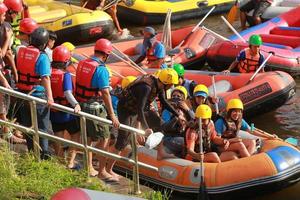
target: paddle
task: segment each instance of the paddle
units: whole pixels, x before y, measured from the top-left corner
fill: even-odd
[[[214,75],[212,75],[212,82],[213,86],[214,98],[215,98],[217,102],[215,104],[216,114],[218,115],[219,114],[218,101],[217,93],[216,88]]]
[[[200,21],[192,30],[189,34],[185,36],[185,37],[179,44],[176,48],[177,48],[181,47],[188,38],[198,29],[203,22],[216,7],[217,6],[213,6],[210,10]]]
[[[227,16],[227,19],[230,24],[233,24],[234,20],[235,21],[238,10],[238,5],[237,7],[238,3],[238,0],[236,0],[234,5],[233,6],[230,10]]]
[[[202,120],[200,117],[198,122],[199,124],[199,147],[200,153],[202,156],[200,158],[200,183],[199,192],[197,198],[197,200],[209,200],[209,197],[207,192],[205,183],[204,178],[204,171],[203,164],[204,160],[203,145],[203,140],[202,135],[203,137],[202,128]]]
[[[274,53],[275,52],[269,52],[269,55],[268,56],[259,67],[251,77],[247,83],[248,84],[253,80],[258,73],[258,72],[262,70],[262,69],[270,58]]]
[[[235,29],[225,18],[224,16],[221,16],[222,19],[231,30],[244,42],[246,43],[247,42]]]

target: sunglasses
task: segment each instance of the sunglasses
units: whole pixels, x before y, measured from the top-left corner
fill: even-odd
[[[175,98],[181,98],[181,95],[173,95],[170,97]]]

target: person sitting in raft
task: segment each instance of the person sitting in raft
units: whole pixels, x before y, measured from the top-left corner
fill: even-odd
[[[202,135],[204,158],[204,162],[218,163],[224,160],[228,160],[235,159],[236,155],[233,152],[227,151],[230,144],[229,141],[218,136],[215,130],[214,124],[211,119],[212,115],[212,110],[208,105],[202,104],[196,108],[195,118],[196,116],[193,126],[186,131],[185,139],[186,149],[186,154],[185,159],[199,161],[202,155],[199,152],[200,148],[199,147],[199,128],[198,119],[201,118],[202,126]],[[220,156],[213,150],[214,147],[213,143],[225,150]]]
[[[260,47],[262,44],[262,40],[260,36],[255,34],[250,37],[249,42],[249,47],[248,47],[241,51],[240,52],[235,61],[230,65],[228,69],[223,71],[226,74],[230,73],[230,72],[236,68],[238,72],[243,73],[254,73],[264,61],[264,57],[260,52]],[[264,69],[262,67],[261,72],[264,72]]]
[[[167,66],[164,62],[165,54],[166,56],[166,51],[164,45],[156,39],[156,34],[157,34],[154,28],[150,27],[145,27],[143,31],[142,32],[144,37],[142,50],[141,54],[135,62],[137,64],[141,63],[146,57],[147,59],[149,69],[150,68],[167,68]]]
[[[261,17],[267,8],[272,5],[273,0],[250,0],[244,5],[240,7],[240,16],[241,26],[242,30],[245,30],[247,28],[246,25],[246,12],[250,12],[253,8],[254,10],[252,17],[255,25],[260,24],[261,22]]]
[[[188,97],[191,98],[193,96],[193,92],[197,84],[194,80],[189,80],[184,78],[185,70],[183,66],[184,65],[178,64],[180,63],[175,63],[173,66],[173,68],[177,73],[179,77],[179,83],[178,85],[184,86],[186,89],[188,93]]]
[[[193,96],[190,102],[193,110],[195,112],[198,106],[204,104],[209,105],[212,109],[212,105],[216,102],[215,98],[209,96],[209,92],[208,88],[204,85],[202,84],[200,84],[195,87],[193,92]]]
[[[171,94],[170,104],[177,110],[177,112],[184,116],[185,120],[180,120],[168,111],[165,109],[162,113],[162,118],[164,122],[162,126],[162,131],[164,134],[162,141],[158,147],[157,159],[160,160],[164,158],[173,158],[178,157],[183,158],[182,150],[184,146],[184,140],[185,132],[188,127],[187,122],[194,118],[194,114],[192,110],[188,107],[185,101],[187,97],[187,93],[186,89],[182,86],[178,86],[174,88]]]
[[[247,122],[243,119],[243,104],[241,100],[239,99],[231,99],[228,103],[226,109],[227,112],[225,117],[220,117],[215,123],[216,130],[218,135],[229,140],[230,141],[242,141],[248,152],[250,156],[251,155],[255,153],[257,148],[256,145],[256,140],[252,139],[243,139],[239,138],[239,132],[240,130],[248,132],[249,134],[253,134],[254,136],[261,137],[265,138],[267,136],[257,131],[251,131],[251,129]],[[267,139],[274,139],[278,137],[275,135],[268,135]],[[247,154],[242,153],[246,156]]]

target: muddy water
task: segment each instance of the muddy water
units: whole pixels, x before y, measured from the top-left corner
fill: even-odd
[[[297,79],[297,92],[294,98],[281,107],[271,112],[255,117],[248,122],[253,122],[255,126],[268,132],[277,134],[283,138],[300,136],[300,79]],[[253,200],[293,200],[300,199],[298,191],[300,191],[300,183],[299,183],[286,189],[263,196],[253,198]],[[216,16],[212,16],[206,19],[203,25],[220,34],[226,37],[230,36],[232,34],[231,30],[227,27],[220,17],[221,15]],[[197,24],[201,19],[193,19],[180,22],[172,23],[172,28],[178,28],[193,24]],[[136,36],[139,35],[139,31],[144,27],[139,27],[133,26],[129,24],[122,24],[129,29],[132,34]],[[238,21],[234,23],[234,27],[239,31],[239,23]],[[158,30],[162,30],[162,25],[153,26]],[[185,196],[179,197],[176,195],[178,200],[183,200]]]

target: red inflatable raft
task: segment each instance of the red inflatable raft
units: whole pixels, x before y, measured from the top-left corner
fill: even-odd
[[[300,6],[290,11],[259,25],[250,28],[240,33],[245,40],[248,40],[251,35],[258,34],[262,37],[263,43],[261,47],[261,52],[266,56],[271,51],[275,53],[269,60],[267,63],[267,69],[272,70],[280,70],[285,71],[293,75],[300,75]],[[241,50],[248,46],[248,44],[242,41],[236,36],[232,36],[229,41],[224,41],[210,47],[207,53],[207,62],[214,70],[219,71],[226,69],[234,60]]]

